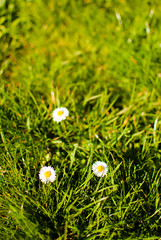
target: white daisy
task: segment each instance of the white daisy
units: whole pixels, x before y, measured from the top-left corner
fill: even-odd
[[[54,168],[50,166],[45,166],[41,168],[39,172],[39,179],[46,184],[46,183],[50,182],[54,182],[56,178],[56,174]]]
[[[92,169],[95,175],[99,177],[102,177],[106,175],[108,171],[108,168],[106,163],[104,162],[99,161],[95,162],[92,166]]]
[[[67,116],[69,116],[69,112],[67,108],[63,107],[59,107],[61,108],[56,108],[53,112],[52,114],[53,118],[53,119],[55,122],[59,122],[66,119]]]

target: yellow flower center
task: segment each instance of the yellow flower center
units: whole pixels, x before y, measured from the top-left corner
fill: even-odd
[[[63,115],[63,111],[58,111],[58,116],[59,116]]]
[[[48,178],[51,176],[51,172],[50,171],[46,171],[44,174],[45,177]]]
[[[103,166],[98,166],[97,169],[100,173],[101,172],[104,170]]]

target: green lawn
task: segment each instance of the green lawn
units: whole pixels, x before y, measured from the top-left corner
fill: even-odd
[[[159,240],[161,236],[161,130],[161,3],[157,0],[77,0],[0,0],[0,239],[25,240],[77,240],[120,240],[124,239]],[[52,166],[56,172],[56,181],[45,184],[39,180],[39,171],[44,166]],[[107,176],[99,177],[95,176],[92,170],[92,166],[97,160],[107,163],[108,171]],[[70,115],[63,121],[58,123],[53,120],[52,113],[57,107],[66,107]]]

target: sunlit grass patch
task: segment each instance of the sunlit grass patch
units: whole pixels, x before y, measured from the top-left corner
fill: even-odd
[[[161,101],[160,66],[161,41],[160,34],[160,14],[161,6],[158,0],[150,3],[145,0],[140,6],[140,1],[70,1],[66,0],[58,1],[23,1],[0,1],[1,18],[0,23],[0,75],[1,79],[0,90],[0,184],[1,192],[0,201],[1,217],[0,236],[4,239],[135,239],[158,239],[160,235],[160,172],[161,167],[160,154],[160,122]]]

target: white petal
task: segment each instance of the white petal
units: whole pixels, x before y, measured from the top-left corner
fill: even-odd
[[[49,182],[54,182],[56,178],[56,174],[54,168],[50,166],[46,167],[48,166],[45,166],[41,168],[39,173],[39,177],[41,181],[45,183],[45,184]],[[46,171],[50,171],[51,175],[51,176],[47,178],[47,176],[46,178],[44,174]]]
[[[99,177],[102,177],[106,175],[108,171],[108,168],[106,163],[104,162],[99,161],[95,162],[92,166],[92,169],[95,175]],[[96,169],[100,166],[104,167],[103,168],[103,171],[101,172],[97,170],[99,169]]]
[[[62,107],[55,109],[52,114],[53,118],[54,121],[59,122],[66,119],[67,116],[69,116],[69,112],[67,108],[63,107]],[[63,113],[60,117],[58,114],[59,110],[60,111],[64,112]]]

